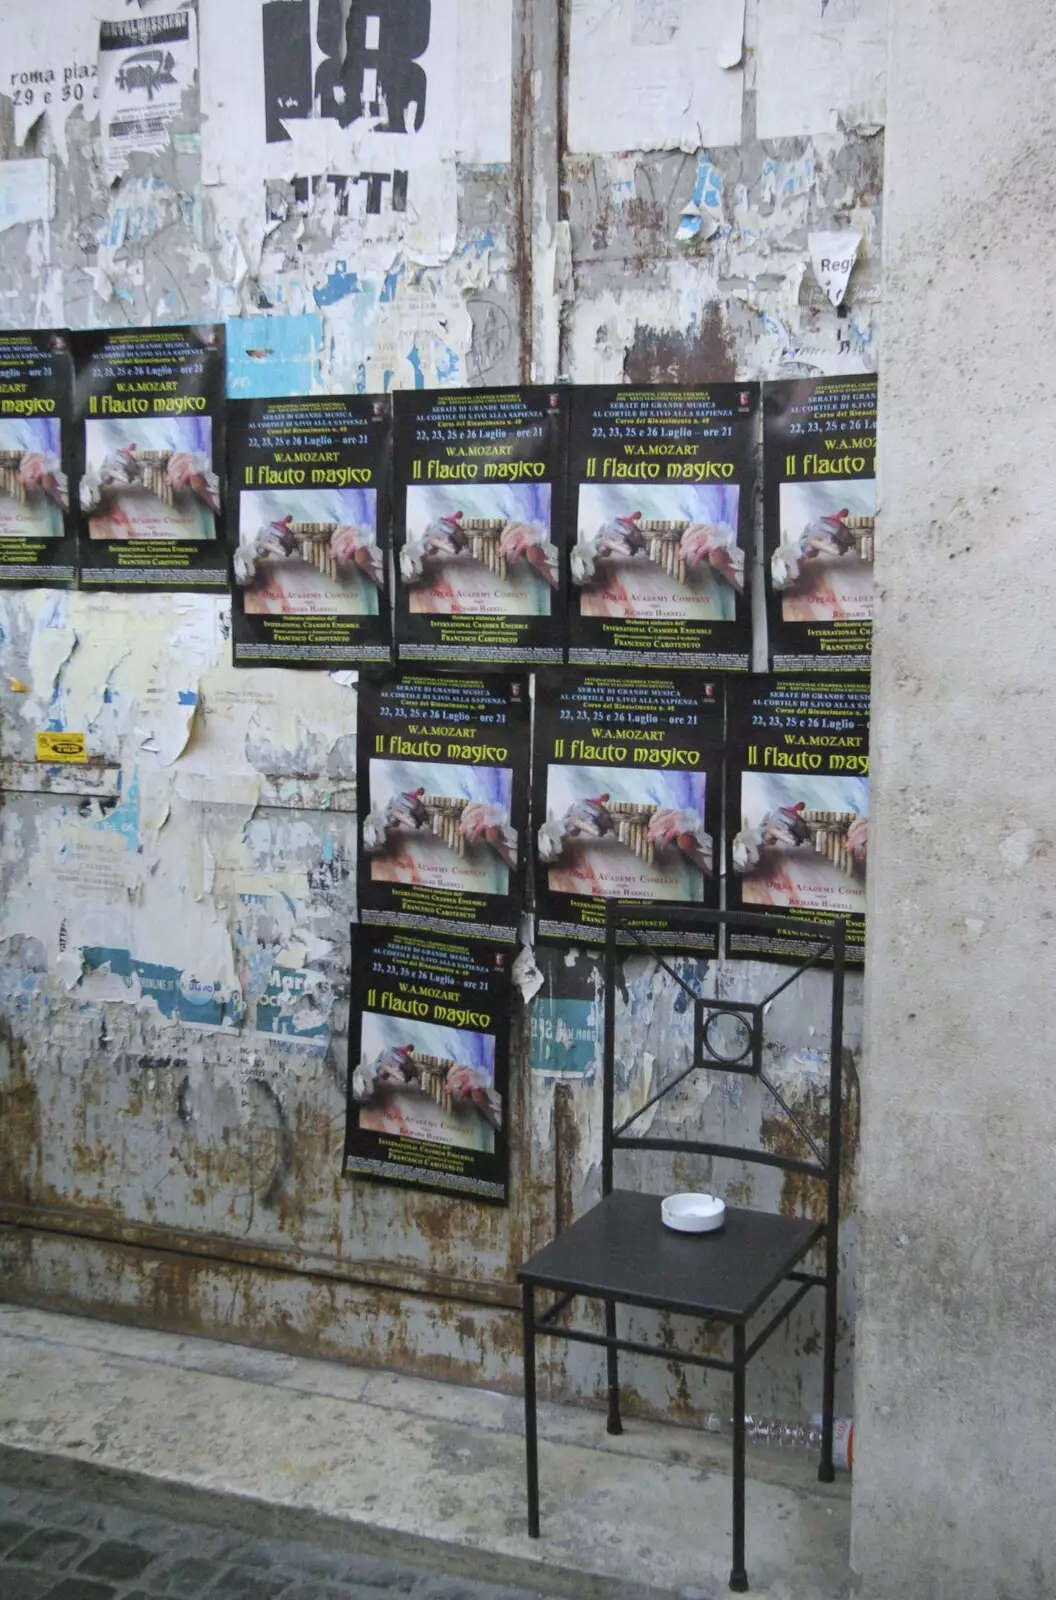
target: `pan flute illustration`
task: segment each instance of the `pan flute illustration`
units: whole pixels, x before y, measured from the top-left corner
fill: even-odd
[[[433,836],[440,838],[460,857],[464,857],[466,852],[466,840],[460,829],[460,821],[467,802],[465,798],[426,794],[422,798],[421,803],[429,815],[430,828]]]
[[[853,535],[856,554],[864,562],[872,563],[874,558],[874,518],[865,516],[849,516],[844,520],[847,532]]]
[[[505,519],[464,519],[461,525],[463,532],[468,536],[467,553],[484,565],[504,583],[507,576],[506,558],[499,553],[499,539],[506,525]]]
[[[856,813],[847,811],[804,810],[800,815],[800,822],[809,829],[814,850],[831,861],[849,877],[854,874],[854,857],[846,842],[847,831],[856,819]]]
[[[315,568],[324,576],[336,580],[338,576],[338,564],[331,551],[331,540],[338,527],[336,522],[293,522],[290,526],[290,533],[296,539],[300,558]]]
[[[171,451],[136,450],[135,462],[142,470],[142,479],[145,487],[168,507],[174,506],[174,492],[167,480],[167,469],[172,455]]]
[[[609,802],[606,808],[616,823],[616,832],[619,842],[652,868],[655,861],[655,845],[647,840],[648,827],[657,806],[624,802]]]
[[[422,1089],[444,1112],[451,1113],[453,1104],[453,1097],[446,1087],[447,1075],[456,1064],[453,1060],[416,1052],[412,1052],[408,1062]]]
[[[684,587],[687,580],[686,564],[679,554],[682,537],[690,524],[685,521],[671,521],[641,520],[639,530],[646,538],[646,553],[648,558]]]
[[[19,469],[22,458],[22,451],[0,451],[0,489],[25,505],[27,497],[25,485],[19,479]]]

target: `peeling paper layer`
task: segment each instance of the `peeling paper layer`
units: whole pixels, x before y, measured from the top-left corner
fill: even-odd
[[[758,0],[757,136],[761,139],[835,132],[842,126],[869,129],[884,125],[887,49],[887,0],[828,0],[823,4],[804,4],[802,0]]]
[[[733,54],[733,40],[739,31],[743,40],[744,0],[631,0],[615,6],[610,0],[572,0],[568,116],[568,140],[570,153],[608,153],[633,148],[649,150],[678,149],[695,152],[702,146],[738,144],[741,128],[743,74],[732,61],[730,71],[719,62]]]
[[[51,214],[52,200],[49,162],[43,158],[23,160],[5,160],[0,163],[0,231],[25,223],[48,220]]]

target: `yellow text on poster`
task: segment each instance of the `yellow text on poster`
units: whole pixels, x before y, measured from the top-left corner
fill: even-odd
[[[65,732],[37,732],[36,737],[36,760],[41,762],[58,763],[86,763],[88,760],[85,733]]]

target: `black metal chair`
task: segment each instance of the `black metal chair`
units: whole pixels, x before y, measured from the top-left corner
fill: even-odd
[[[821,1481],[833,1480],[833,1425],[836,1338],[845,922],[796,925],[818,943],[799,967],[759,1002],[705,998],[670,966],[671,951],[656,950],[628,923],[633,912],[610,905],[606,924],[602,1200],[518,1270],[523,1300],[525,1423],[529,1535],[539,1537],[535,1345],[537,1334],[597,1345],[607,1351],[608,1433],[620,1434],[618,1352],[623,1350],[733,1374],[733,1514],[731,1590],[748,1590],[745,1562],[745,1376],[747,1364],[814,1286],[825,1293]],[[661,1223],[661,1197],[613,1188],[613,1151],[633,1149],[695,1153],[777,1167],[820,1180],[828,1191],[824,1222],[729,1206],[721,1233],[675,1234]],[[695,1043],[691,1063],[614,1129],[615,999],[621,943],[650,954],[693,1000]],[[814,1159],[702,1140],[626,1136],[631,1125],[692,1072],[699,1070],[738,1071],[758,1077],[792,1122]],[[830,960],[832,985],[828,1133],[824,1154],[762,1070],[765,1008],[805,971]],[[617,1338],[616,1305],[647,1307],[727,1325],[732,1331],[732,1354],[725,1359]],[[559,1314],[579,1296],[604,1302],[605,1335],[556,1323]],[[757,914],[690,910],[678,915],[688,925],[773,929],[772,919]],[[793,1292],[749,1341],[748,1324],[783,1284],[794,1285]],[[821,1239],[825,1245],[825,1272],[802,1271],[800,1263]],[[536,1316],[536,1291],[555,1291],[559,1297],[541,1316]]]

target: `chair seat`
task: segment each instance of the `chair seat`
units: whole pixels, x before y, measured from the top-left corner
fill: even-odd
[[[668,1229],[661,1220],[661,1197],[616,1189],[519,1269],[517,1276],[522,1283],[694,1315],[713,1315],[731,1323],[744,1322],[753,1314],[824,1233],[824,1224],[810,1219],[781,1216],[743,1208],[727,1207],[724,1229],[713,1234],[681,1234]]]

